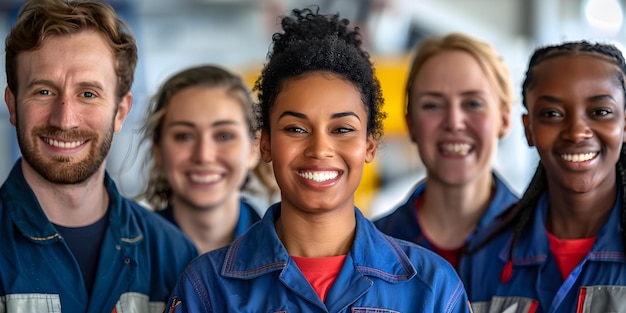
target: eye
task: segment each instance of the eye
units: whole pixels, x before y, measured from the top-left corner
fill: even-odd
[[[563,115],[559,112],[555,110],[547,110],[540,113],[541,118],[542,117],[546,117],[550,118],[555,117],[562,117]]]
[[[440,108],[442,106],[438,104],[433,102],[426,102],[419,106],[424,110],[435,110]]]
[[[306,131],[305,130],[301,128],[296,126],[291,126],[293,127],[287,127],[284,129],[288,132],[297,133],[306,133]]]
[[[193,135],[189,133],[175,133],[173,137],[175,141],[180,142],[184,142],[189,141],[193,139]]]
[[[467,102],[466,106],[467,106],[474,109],[482,108],[483,107],[483,103],[481,101],[475,100],[471,100]]]
[[[231,134],[233,133],[224,132],[220,132],[222,133],[218,133],[217,136],[216,135],[218,141],[229,141],[235,138],[235,135]]]
[[[50,95],[53,93],[49,90],[40,90],[36,93],[39,95]]]
[[[82,95],[85,98],[94,98],[95,96],[96,95],[92,92],[86,91],[87,92],[83,92]]]
[[[336,129],[332,132],[337,133],[348,133],[354,131],[354,129],[345,127],[341,127]]]
[[[612,111],[608,109],[600,108],[592,111],[591,114],[593,116],[606,116],[612,114]]]

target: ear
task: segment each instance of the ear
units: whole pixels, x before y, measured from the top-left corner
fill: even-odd
[[[255,168],[258,164],[260,160],[260,135],[261,137],[260,131],[257,131],[251,143],[251,150],[249,155],[248,164],[248,169],[251,170]]]
[[[261,158],[264,162],[268,163],[272,161],[271,148],[270,139],[270,135],[268,130],[263,129],[261,132],[260,145],[259,144],[260,150]]]
[[[371,163],[374,159],[375,158],[378,146],[377,141],[373,139],[371,135],[367,137],[366,147],[365,162],[367,163]]]
[[[410,115],[409,114],[405,114],[405,121],[408,131],[410,138],[413,143],[417,143],[414,137],[413,138],[413,134],[412,130],[414,126]]]
[[[121,130],[123,123],[128,115],[131,109],[132,105],[132,93],[129,91],[121,100],[116,113],[115,120],[115,124],[114,128],[115,132],[119,132]]]
[[[528,114],[523,114],[522,116],[522,120],[524,127],[525,134],[527,141],[528,145],[532,147],[533,146],[535,145],[532,137],[532,133],[530,131],[530,127],[529,123]]]
[[[509,106],[505,105],[504,104],[501,110],[501,115],[502,123],[499,130],[498,135],[499,138],[504,138],[509,133],[511,125],[511,119],[510,121],[511,114],[511,110]]]
[[[6,104],[9,112],[9,119],[11,124],[15,126],[16,124],[16,100],[14,95],[11,90],[7,87],[5,88],[4,99]]]

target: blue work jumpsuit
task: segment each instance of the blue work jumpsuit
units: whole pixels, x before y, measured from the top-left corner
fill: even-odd
[[[375,225],[384,233],[391,236],[416,243],[430,250],[434,250],[432,244],[426,239],[418,222],[415,204],[416,200],[424,193],[427,183],[423,180],[415,189],[409,198],[407,202],[388,215],[374,221]],[[495,188],[496,192],[486,211],[480,219],[474,232],[490,223],[501,213],[512,205],[518,202],[519,198],[513,193],[503,181],[494,174]],[[468,242],[472,236],[467,238]]]
[[[581,262],[564,281],[560,271],[550,251],[545,223],[548,210],[547,192],[539,200],[534,214],[515,247],[513,252],[512,267],[512,274],[507,282],[502,282],[500,278],[508,258],[512,236],[511,230],[504,232],[476,253],[462,259],[459,268],[459,273],[465,283],[474,313],[497,312],[573,313],[626,312],[626,261],[624,254],[620,221],[621,201],[617,200],[607,221],[599,233],[591,250]],[[471,245],[478,243],[490,232],[491,228],[485,228],[475,238]]]
[[[47,218],[32,190],[24,179],[20,161],[17,161],[0,191],[0,313],[9,312],[87,312],[91,313],[114,312],[161,312],[178,276],[197,253],[195,247],[178,229],[162,218],[120,195],[113,181],[107,174],[104,182],[109,198],[109,223],[102,242],[98,267],[91,297],[89,297],[79,265],[67,244]]]
[[[205,254],[194,260],[181,276],[167,306],[169,312],[402,312],[470,312],[464,288],[454,269],[443,259],[431,252],[414,244],[384,235],[355,208],[356,220],[356,232],[353,244],[334,283],[328,291],[326,302],[322,302],[301,272],[277,236],[274,225],[280,214],[280,202],[271,206],[260,223],[256,224],[229,246]]]

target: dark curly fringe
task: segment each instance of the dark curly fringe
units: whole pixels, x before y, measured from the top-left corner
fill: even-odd
[[[367,132],[377,140],[381,138],[383,131],[383,120],[386,114],[381,110],[384,102],[379,82],[374,74],[374,68],[368,53],[361,48],[361,37],[358,27],[352,29],[348,27],[349,23],[348,19],[340,19],[339,15],[323,15],[318,13],[319,9],[313,10],[308,8],[292,10],[292,16],[284,16],[281,23],[284,33],[275,33],[272,38],[273,42],[271,49],[267,56],[268,60],[254,86],[254,91],[258,92],[259,103],[261,110],[259,124],[263,130],[269,130],[269,114],[284,82],[290,79],[301,77],[310,72],[328,72],[339,76],[351,83],[359,90],[368,115]]]
[[[504,231],[511,229],[513,233],[513,237],[507,261],[512,261],[514,248],[534,213],[540,196],[548,189],[546,173],[541,163],[537,169],[535,174],[521,200],[506,211],[502,216],[498,226],[481,242],[471,249],[467,249],[465,253],[472,254],[479,250]],[[597,43],[593,44],[585,41],[570,42],[560,45],[544,47],[536,50],[530,60],[526,78],[523,83],[522,93],[524,106],[526,106],[525,93],[533,86],[535,74],[535,66],[548,59],[569,54],[588,53],[598,54],[599,57],[605,57],[607,61],[616,64],[622,72],[617,74],[626,98],[626,86],[623,79],[626,74],[626,63],[619,49],[611,45]],[[626,148],[622,145],[620,157],[616,165],[617,179],[617,188],[621,188],[621,228],[623,249],[626,253],[626,232],[624,226],[626,222],[626,180]]]

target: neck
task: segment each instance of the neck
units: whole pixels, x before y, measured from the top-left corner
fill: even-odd
[[[549,193],[549,208],[546,226],[550,232],[560,239],[576,239],[593,237],[597,235],[606,222],[611,213],[617,197],[616,184],[615,180],[611,181],[607,178],[607,182],[590,192],[576,193],[561,188],[556,184],[550,184]]]
[[[59,225],[69,227],[78,227],[90,225],[94,223],[104,216],[108,208],[108,204],[109,200],[107,191],[103,184],[104,180],[105,166],[104,161],[99,170],[84,182],[79,184],[68,185],[52,183],[46,180],[33,169],[26,161],[22,160],[21,163],[23,173],[26,181],[33,191],[39,203],[50,222]]]
[[[462,246],[467,238],[475,229],[478,222],[487,209],[495,191],[495,181],[492,174],[489,172],[480,178],[466,184],[459,186],[446,185],[439,181],[429,179],[424,194],[424,201],[421,208],[418,212],[421,227],[428,238],[436,245],[442,248],[453,249]]]
[[[283,202],[281,205],[281,215],[275,224],[276,230],[279,237],[290,255],[304,257],[327,257],[347,254],[351,247],[354,239],[356,228],[356,219],[353,205],[350,209],[338,210],[316,214],[304,213],[300,210],[291,209]]]
[[[235,193],[219,205],[208,208],[196,206],[175,196],[170,199],[175,220],[183,231],[191,240],[201,254],[224,246],[230,243],[233,239],[234,233],[239,219],[240,209],[239,193]]]

